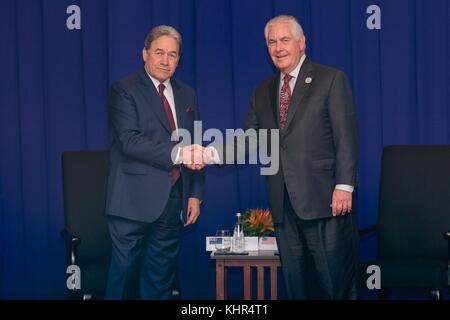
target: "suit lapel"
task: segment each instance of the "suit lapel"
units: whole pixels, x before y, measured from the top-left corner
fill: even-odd
[[[272,107],[273,114],[275,119],[276,127],[279,128],[279,109],[278,105],[279,93],[278,87],[279,87],[280,76],[280,72],[278,72],[278,73],[274,75],[270,82],[269,87],[270,103]]]
[[[156,116],[163,126],[169,133],[171,132],[162,102],[158,92],[153,83],[146,73],[145,69],[142,69],[140,73],[140,89],[142,93],[147,101],[150,109]]]
[[[306,58],[301,67],[298,76],[294,89],[292,97],[289,105],[287,118],[286,123],[284,130],[288,128],[294,116],[299,108],[301,109],[302,102],[312,82],[306,83],[306,78],[310,77],[312,81],[312,64],[310,60]]]
[[[171,84],[174,96],[174,99],[176,114],[178,128],[184,128],[184,120],[185,112],[184,108],[185,106],[183,97],[181,89],[177,81],[173,79],[172,78],[171,83]]]

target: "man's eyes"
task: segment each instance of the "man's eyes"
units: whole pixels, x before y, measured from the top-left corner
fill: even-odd
[[[278,41],[281,41],[283,43],[288,43],[290,40],[290,38],[283,38]],[[275,40],[270,40],[269,39],[268,44],[272,46],[272,45],[276,45],[277,41]]]
[[[170,53],[168,54],[170,58],[177,58],[178,55],[175,53]],[[162,56],[165,52],[161,51],[157,51],[154,53],[158,56]]]

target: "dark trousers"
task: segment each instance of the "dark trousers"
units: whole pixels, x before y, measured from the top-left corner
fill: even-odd
[[[285,190],[284,207],[284,214],[282,222],[275,225],[275,229],[288,299],[357,299],[357,286],[359,249],[356,226],[353,214],[322,219],[312,220],[302,220],[295,213],[286,191]]]
[[[162,214],[155,222],[147,223],[136,221],[114,216],[108,216],[108,222],[112,243],[112,254],[105,299],[146,299],[157,300],[170,298],[174,282],[182,228],[180,213],[182,208],[181,182],[177,182],[172,189],[168,202]],[[152,210],[151,203],[148,210]]]

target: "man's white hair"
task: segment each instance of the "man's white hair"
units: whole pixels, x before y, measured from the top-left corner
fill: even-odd
[[[293,37],[298,40],[304,33],[303,34],[303,29],[299,22],[298,21],[294,16],[284,15],[280,15],[275,17],[268,21],[265,27],[264,32],[266,42],[267,44],[268,38],[268,30],[270,26],[279,23],[285,23],[283,22],[291,23]]]

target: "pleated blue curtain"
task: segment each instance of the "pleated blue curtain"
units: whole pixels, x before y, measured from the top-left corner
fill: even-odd
[[[183,35],[183,51],[176,77],[187,82],[197,90],[204,130],[212,127],[221,129],[242,127],[254,86],[275,72],[264,44],[263,28],[268,19],[277,14],[294,14],[302,23],[307,39],[307,55],[314,60],[344,70],[350,79],[356,101],[360,136],[359,181],[357,206],[360,227],[376,223],[381,150],[384,146],[393,144],[450,143],[450,64],[450,3],[445,0],[401,0],[395,1],[337,0],[217,0],[122,1],[116,0],[1,0],[0,8],[0,160],[0,299],[66,298],[64,244],[59,234],[63,226],[63,209],[60,158],[64,150],[109,148],[110,132],[106,112],[106,99],[112,82],[142,67],[141,49],[148,30],[158,24],[174,25]],[[266,207],[267,202],[264,180],[255,166],[232,166],[221,169],[207,168],[206,195],[201,217],[196,226],[188,228],[184,234],[180,263],[183,297],[193,299],[214,299],[214,266],[205,252],[205,236],[213,234],[217,228],[232,227],[235,213],[250,207]],[[71,4],[81,7],[81,30],[70,30],[66,27],[67,9]],[[368,30],[366,8],[377,4],[381,10],[381,30]],[[363,254],[374,254],[374,245],[364,245]]]

